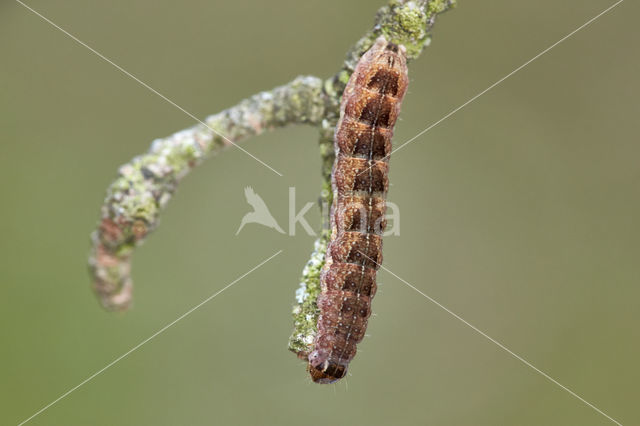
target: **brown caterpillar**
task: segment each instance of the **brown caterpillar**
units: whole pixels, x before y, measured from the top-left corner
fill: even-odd
[[[385,228],[386,195],[388,188],[388,161],[393,130],[408,83],[405,48],[389,42],[381,36],[360,59],[345,89],[341,103],[340,117],[335,134],[334,143],[336,155],[332,173],[333,204],[331,208],[331,222],[332,232],[326,255],[326,262],[321,274],[321,293],[316,301],[320,312],[313,348],[308,357],[308,370],[315,383],[331,383],[345,377],[349,363],[356,354],[356,345],[363,339],[371,311],[371,301],[376,291],[376,273],[382,260],[382,234]]]

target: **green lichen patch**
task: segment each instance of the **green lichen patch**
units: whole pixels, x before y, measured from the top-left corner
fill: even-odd
[[[385,36],[388,40],[405,46],[407,50],[407,58],[412,59],[417,58],[429,40],[429,32],[437,14],[444,12],[455,5],[455,0],[426,0],[407,1],[395,0],[390,3],[390,13],[386,14],[380,26],[380,33]]]
[[[320,282],[320,274],[325,262],[325,255],[329,238],[329,231],[323,231],[322,235],[315,241],[313,253],[304,268],[299,288],[296,292],[296,304],[293,310],[294,326],[294,330],[289,340],[289,350],[301,356],[305,356],[311,350],[317,330],[316,326],[319,314],[319,312],[316,302],[321,291]]]

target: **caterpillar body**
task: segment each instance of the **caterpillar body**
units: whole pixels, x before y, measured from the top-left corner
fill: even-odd
[[[361,57],[347,84],[341,101],[340,116],[333,141],[336,155],[332,173],[333,203],[331,209],[331,236],[326,255],[326,261],[321,273],[321,292],[317,300],[319,312],[316,335],[308,355],[308,367],[312,380],[317,383],[331,383],[345,377],[350,362],[356,354],[356,345],[363,339],[371,311],[371,301],[376,291],[376,273],[382,261],[382,234],[386,226],[385,216],[388,185],[388,164],[393,130],[408,83],[405,47],[388,42],[383,36]]]

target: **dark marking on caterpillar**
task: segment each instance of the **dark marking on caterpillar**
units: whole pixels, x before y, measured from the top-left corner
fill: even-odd
[[[311,350],[300,355],[308,357],[308,370],[315,383],[331,383],[345,377],[350,362],[356,354],[356,346],[364,337],[371,310],[371,301],[376,292],[376,273],[382,260],[382,234],[386,226],[385,215],[388,186],[388,161],[393,130],[408,83],[405,48],[388,42],[381,36],[359,61],[346,87],[342,98],[340,116],[335,135],[334,144],[336,155],[332,174],[333,204],[331,208],[331,220],[332,232],[320,281],[322,290],[316,302],[320,313],[317,324],[317,330]]]

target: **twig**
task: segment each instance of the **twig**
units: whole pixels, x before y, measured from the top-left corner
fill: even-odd
[[[219,133],[236,142],[272,129],[295,123],[317,125],[322,121],[326,109],[321,80],[314,77],[299,77],[288,84],[268,92],[262,92],[218,114],[208,117],[205,121],[206,125],[200,124],[153,142],[149,151],[120,167],[118,177],[107,190],[107,196],[101,209],[102,217],[98,228],[92,235],[92,248],[89,260],[95,290],[103,306],[110,310],[123,310],[128,308],[131,302],[132,283],[131,274],[131,256],[133,251],[158,224],[159,214],[164,209],[180,180],[206,157],[221,150],[231,144],[219,135]]]
[[[330,205],[331,201],[330,173],[333,162],[333,133],[338,119],[340,98],[357,60],[373,43],[378,36],[383,35],[389,40],[406,46],[409,59],[417,58],[430,39],[429,33],[437,15],[453,7],[455,0],[392,0],[377,12],[374,27],[361,38],[348,53],[340,71],[326,82],[316,77],[299,77],[288,84],[256,95],[218,114],[208,117],[205,122],[162,139],[155,140],[146,154],[137,157],[120,168],[118,177],[108,188],[98,228],[91,236],[92,244],[89,262],[94,288],[103,306],[110,310],[125,310],[130,306],[132,293],[131,258],[133,251],[158,224],[159,216],[182,178],[206,157],[231,145],[209,129],[224,135],[235,143],[268,130],[292,124],[308,124],[319,127],[323,183],[321,194],[322,201]],[[290,349],[297,352],[306,347],[309,336],[315,334],[316,311],[315,298],[319,291],[319,271],[323,264],[328,236],[328,218],[323,218],[323,233],[317,242],[309,264],[305,268],[297,295],[299,302],[294,311],[295,329],[290,341]]]

